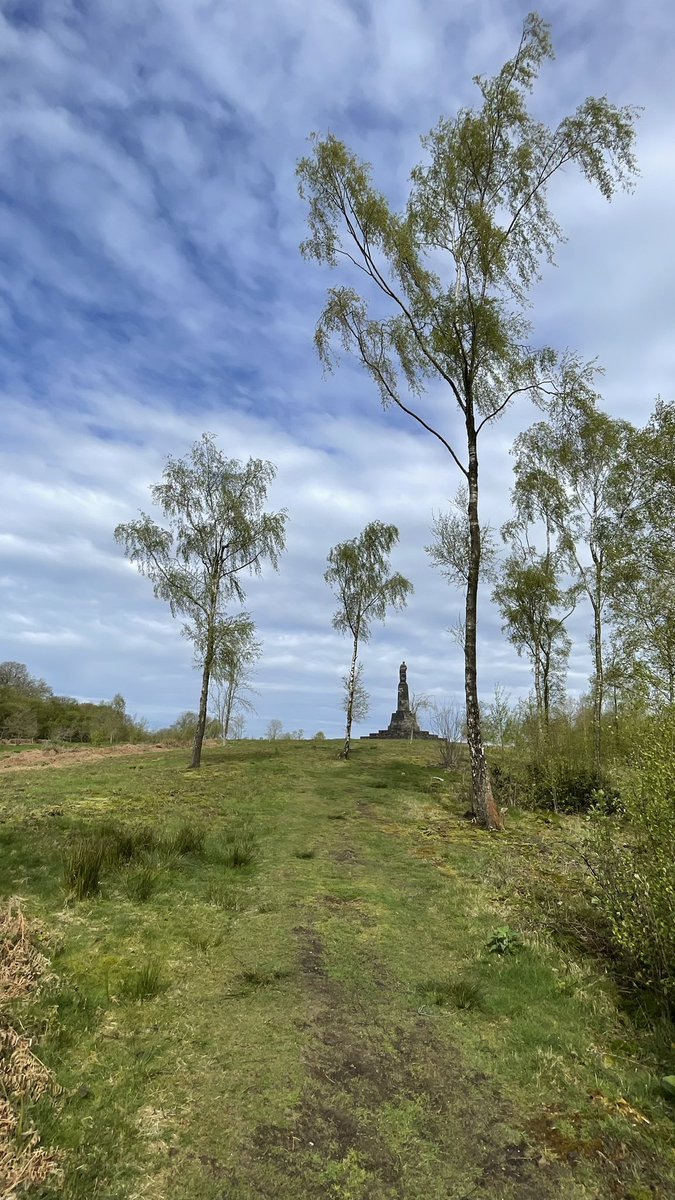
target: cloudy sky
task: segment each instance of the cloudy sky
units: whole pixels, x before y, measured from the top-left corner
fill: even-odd
[[[0,7],[2,115],[0,121],[0,411],[0,659],[19,659],[61,693],[94,700],[122,691],[130,709],[157,727],[198,702],[198,679],[176,623],[114,545],[113,528],[149,506],[148,487],[159,480],[167,454],[183,455],[204,430],[212,431],[228,457],[272,459],[279,471],[268,502],[289,511],[288,549],[278,574],[267,572],[248,587],[248,603],[263,642],[252,736],[278,717],[289,730],[341,732],[340,683],[349,655],[348,644],[331,629],[332,599],[322,579],[328,549],[376,518],[397,523],[401,537],[392,564],[411,578],[417,590],[407,609],[376,630],[362,657],[373,711],[359,733],[385,725],[395,704],[398,664],[406,657],[412,690],[450,699],[462,695],[462,657],[448,630],[458,619],[462,601],[432,569],[424,550],[433,513],[446,508],[459,483],[440,447],[380,405],[367,378],[350,362],[325,379],[313,353],[312,334],[329,276],[298,253],[306,219],[293,176],[311,130],[334,132],[373,164],[376,182],[398,206],[419,153],[419,135],[477,95],[471,76],[495,73],[515,48],[527,6],[505,0],[157,0],[6,0]],[[568,239],[534,296],[534,339],[601,361],[603,403],[610,413],[644,423],[658,394],[672,398],[675,310],[675,13],[669,0],[569,0],[539,5],[552,27],[557,59],[544,70],[533,101],[540,118],[553,122],[592,93],[644,107],[636,146],[642,175],[634,192],[608,205],[572,172],[557,182],[551,199]],[[497,526],[508,516],[512,439],[535,415],[517,407],[486,437],[483,448],[483,517]],[[499,615],[485,599],[480,624],[480,688],[487,699],[498,682],[516,699],[530,689],[529,670],[501,636]],[[578,693],[587,685],[589,613],[577,615],[569,684]]]

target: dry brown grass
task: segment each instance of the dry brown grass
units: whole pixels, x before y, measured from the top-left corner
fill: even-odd
[[[13,772],[38,768],[68,768],[97,760],[166,752],[167,747],[163,744],[130,743],[105,747],[59,746],[37,747],[33,750],[27,750],[20,753],[7,753],[0,756],[0,771],[5,770]]]
[[[0,1007],[0,1192],[5,1200],[14,1200],[29,1187],[60,1175],[59,1156],[41,1146],[39,1133],[25,1117],[26,1103],[38,1101],[46,1093],[56,1094],[60,1090],[51,1073],[33,1051],[33,1040],[14,1029]],[[52,978],[49,961],[33,940],[45,935],[38,923],[31,924],[25,920],[19,900],[12,898],[0,916],[0,1004],[26,999],[37,992],[45,981]]]

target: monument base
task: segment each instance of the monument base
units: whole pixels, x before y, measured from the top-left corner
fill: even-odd
[[[365,735],[361,735],[360,740],[383,739],[392,740],[417,740],[421,739],[432,740],[439,740],[439,735],[431,733],[427,731],[418,729],[412,732],[412,739],[410,733],[396,732],[387,729]]]

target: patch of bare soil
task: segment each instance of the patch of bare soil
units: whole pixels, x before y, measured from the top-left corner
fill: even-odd
[[[447,1196],[452,1200],[494,1200],[505,1196],[528,1200],[559,1196],[565,1168],[558,1164],[539,1165],[540,1153],[524,1134],[513,1133],[521,1124],[511,1105],[496,1093],[488,1078],[464,1065],[458,1050],[440,1039],[429,1020],[411,1011],[410,1021],[395,1028],[326,973],[323,946],[318,931],[309,925],[295,929],[299,962],[314,1019],[303,1025],[307,1037],[306,1056],[308,1080],[289,1126],[260,1125],[249,1153],[249,1170],[255,1178],[257,1161],[279,1179],[277,1196],[316,1198],[350,1195],[350,1170],[358,1173],[358,1200],[411,1200],[426,1195],[429,1183],[447,1179]],[[407,1139],[403,1155],[400,1141],[387,1133],[393,1112],[416,1112],[414,1138]],[[251,1197],[263,1194],[251,1189]]]
[[[101,759],[132,755],[155,753],[159,751],[164,751],[168,748],[162,745],[132,744],[122,744],[117,746],[85,748],[81,747],[43,747],[18,753],[10,753],[0,756],[0,770],[16,771],[24,769],[67,767]]]

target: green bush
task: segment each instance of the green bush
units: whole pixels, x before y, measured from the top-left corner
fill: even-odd
[[[591,818],[587,860],[595,881],[595,902],[608,922],[617,959],[626,979],[654,992],[670,1012],[675,1011],[675,792],[675,717],[670,717],[660,728],[656,727],[623,779],[621,807],[617,816],[608,815],[607,804],[601,803]]]
[[[489,938],[486,946],[488,953],[493,953],[501,956],[514,953],[522,947],[523,943],[521,935],[507,926],[502,926],[495,930]]]
[[[586,813],[597,804],[598,795],[602,795],[606,806],[611,809],[618,802],[619,794],[615,785],[606,773],[583,761],[575,761],[549,755],[543,749],[540,760],[524,761],[515,759],[507,763],[496,763],[491,766],[491,776],[495,799],[501,807],[513,805],[518,807],[565,813]]]

